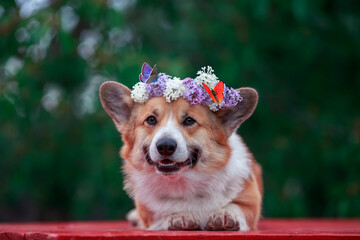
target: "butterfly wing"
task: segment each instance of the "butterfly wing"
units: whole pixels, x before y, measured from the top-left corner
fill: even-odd
[[[153,69],[152,70],[150,74],[150,76],[156,74],[157,76],[158,72],[158,69],[156,64],[155,64]]]
[[[146,81],[150,76],[150,75],[153,70],[149,64],[145,62],[142,67],[141,74],[140,73],[139,77],[142,82],[146,82]]]
[[[224,88],[224,84],[221,80],[214,88],[214,91],[218,100],[218,103],[221,103],[224,97],[223,92]]]
[[[150,83],[155,80],[158,76],[158,70],[157,65],[154,65],[154,67],[149,75],[148,79],[147,79],[146,83]]]
[[[217,101],[210,88],[204,83],[202,83],[203,86],[206,91],[214,102],[218,102]]]

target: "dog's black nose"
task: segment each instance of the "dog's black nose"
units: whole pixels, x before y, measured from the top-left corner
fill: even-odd
[[[166,139],[161,139],[157,142],[156,146],[158,151],[161,155],[168,156],[172,155],[176,150],[177,146],[177,144],[174,140],[169,138],[164,138]]]

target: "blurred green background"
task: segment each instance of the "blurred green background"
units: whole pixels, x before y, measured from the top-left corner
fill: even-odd
[[[262,164],[265,186],[263,213],[264,217],[360,217],[360,1],[309,1],[302,0],[280,1],[259,0],[247,1],[202,1],[70,0],[1,0],[0,8],[0,221],[24,221],[114,219],[122,219],[133,204],[122,189],[121,161],[118,155],[121,139],[109,117],[101,107],[98,96],[98,88],[103,81],[110,80],[120,81],[130,87],[137,82],[142,63],[158,64],[160,71],[183,78],[187,76],[195,77],[201,66],[210,65],[221,80],[232,87],[251,86],[258,90],[260,97],[258,107],[254,114],[238,131],[243,137],[258,161]]]

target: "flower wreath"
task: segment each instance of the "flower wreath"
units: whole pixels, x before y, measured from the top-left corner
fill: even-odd
[[[177,77],[172,77],[164,73],[158,73],[156,64],[153,68],[145,62],[142,67],[141,75],[139,77],[141,81],[134,85],[131,94],[131,98],[138,103],[145,103],[149,98],[156,97],[165,97],[167,102],[170,102],[179,98],[180,96],[184,98],[192,105],[200,104],[208,106],[213,111],[217,111],[224,108],[233,107],[243,100],[239,93],[234,88],[229,88],[221,81],[219,81],[211,66],[203,67],[197,73],[198,76],[194,79],[188,77],[182,80]]]

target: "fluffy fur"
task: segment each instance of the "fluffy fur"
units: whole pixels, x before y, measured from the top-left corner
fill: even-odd
[[[244,231],[255,229],[260,215],[262,196],[262,190],[261,167],[256,162],[240,137],[235,132],[239,125],[249,117],[255,109],[258,97],[256,91],[250,88],[243,88],[239,89],[244,100],[236,106],[213,113],[207,107],[200,105],[190,105],[183,97],[168,104],[164,98],[160,97],[151,98],[144,104],[134,103],[130,97],[130,90],[123,85],[115,82],[105,82],[100,89],[100,98],[103,106],[113,120],[123,139],[124,145],[121,150],[121,155],[124,160],[123,165],[123,171],[125,175],[125,189],[135,201],[136,209],[128,214],[128,219],[146,229],[153,230],[191,230],[195,229],[218,230],[239,230]],[[176,143],[176,151],[170,156],[164,157],[157,148],[157,143],[162,139],[173,139]],[[180,166],[177,171],[170,172],[164,172],[161,167],[165,160]],[[155,117],[156,123],[148,121],[149,117]],[[190,118],[195,121],[190,125],[185,121]]]

